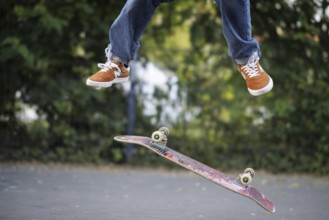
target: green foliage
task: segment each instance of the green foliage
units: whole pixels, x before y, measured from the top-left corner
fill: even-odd
[[[111,8],[103,9],[104,1],[67,1],[1,1],[1,8],[4,12],[1,16],[1,35],[0,39],[1,53],[1,68],[0,133],[1,140],[0,159],[5,160],[27,159],[47,161],[52,160],[78,162],[86,162],[119,161],[123,158],[113,144],[112,135],[118,133],[123,133],[126,125],[125,112],[126,107],[125,98],[120,87],[114,87],[110,90],[97,91],[86,87],[84,83],[86,77],[93,71],[90,67],[99,61],[104,59],[104,48],[108,43],[107,24],[113,22],[114,16],[122,8],[122,3],[111,3]],[[23,121],[18,115],[27,108],[36,108],[38,119],[31,121]]]
[[[155,60],[175,72],[179,78],[180,92],[186,94],[186,108],[182,113],[174,127],[177,138],[174,143],[182,143],[180,150],[211,165],[230,169],[251,166],[279,172],[301,171],[322,174],[329,174],[329,147],[328,137],[329,131],[327,123],[329,119],[329,71],[328,60],[329,34],[328,1],[297,0],[291,3],[284,0],[272,1],[251,1],[252,18],[254,35],[260,42],[263,57],[262,62],[263,66],[273,78],[275,84],[273,92],[264,96],[255,98],[248,94],[243,81],[226,55],[227,49],[226,43],[221,31],[221,24],[215,5],[208,1],[193,2],[195,10],[191,10],[191,5],[177,2],[175,6],[168,6],[161,8],[160,16],[164,16],[163,23],[153,22],[145,40],[152,48],[145,47],[141,53],[150,60]],[[165,16],[172,10],[176,10],[173,16]],[[170,33],[166,38],[156,33]],[[193,120],[185,115],[195,115]],[[158,47],[158,52],[154,52],[153,47]],[[186,19],[180,18],[183,13]],[[180,38],[175,32],[180,32]],[[153,33],[154,28],[159,32]]]

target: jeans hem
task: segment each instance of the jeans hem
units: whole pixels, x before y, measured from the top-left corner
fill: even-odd
[[[106,50],[106,57],[110,60],[115,60],[125,65],[129,65],[130,64],[132,60],[126,59],[116,55],[112,52],[112,46],[109,44]]]
[[[253,52],[249,57],[238,59],[233,58],[233,60],[236,64],[241,65],[247,64],[250,58],[254,56],[258,57],[260,60],[261,54],[259,48],[258,50]]]

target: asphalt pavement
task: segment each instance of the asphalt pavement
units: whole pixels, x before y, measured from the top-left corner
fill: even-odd
[[[227,220],[241,219],[246,220],[268,219],[285,220],[295,219],[302,220],[329,220],[329,177],[319,177],[300,175],[272,175],[260,172],[256,173],[253,185],[269,197],[276,206],[276,214],[269,213],[251,200],[227,190],[199,176],[180,168],[175,170],[151,169],[142,169],[127,167],[119,167],[105,166],[101,167],[85,166],[81,167],[64,165],[16,164],[0,164],[0,220],[45,220],[86,219],[99,220],[103,219],[116,220],[214,220],[222,219]]]

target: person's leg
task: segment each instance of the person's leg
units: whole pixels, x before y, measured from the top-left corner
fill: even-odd
[[[138,49],[140,45],[139,42],[140,39],[156,9],[160,3],[174,1],[172,0],[128,0],[125,5],[120,14],[112,25],[110,29],[110,46],[109,44],[110,59],[114,59],[126,64],[128,64],[130,60],[133,60]]]
[[[110,40],[110,46],[109,44],[110,52],[110,59],[115,59],[123,63],[128,64],[129,61],[133,59],[139,47],[139,40],[156,9],[157,5],[154,4],[153,0],[128,0],[117,18],[112,25],[109,32]]]
[[[160,3],[174,1],[172,0],[127,0],[127,1],[120,14],[110,28],[110,43],[104,52],[106,52],[107,60],[105,64],[101,63],[97,65],[102,69],[97,72],[87,79],[86,83],[88,86],[101,87],[109,87],[115,83],[120,83],[128,81],[130,72],[129,63],[134,57],[139,47],[139,40],[151,18]]]
[[[270,91],[273,86],[273,82],[271,78],[259,64],[260,55],[260,51],[258,43],[255,39],[252,38],[250,8],[250,4],[249,0],[216,0],[217,6],[221,12],[223,32],[229,48],[229,56],[231,56],[237,65],[238,70],[246,81],[247,86],[249,93],[255,96],[264,94]]]
[[[249,0],[216,0],[217,5],[221,13],[222,19],[222,25],[223,33],[225,37],[228,44],[229,50],[229,55],[234,59],[237,64],[246,64],[251,56],[256,52],[260,56],[259,48],[258,44],[256,40],[252,38],[251,23],[250,8],[250,4]]]

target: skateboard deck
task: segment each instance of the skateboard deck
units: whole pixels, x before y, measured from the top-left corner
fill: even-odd
[[[245,186],[240,182],[239,178],[233,178],[223,173],[208,166],[197,161],[174,150],[168,147],[164,144],[160,144],[152,138],[140,136],[134,136],[124,135],[114,137],[115,140],[120,142],[127,143],[136,144],[142,146],[171,161],[201,176],[229,190],[247,197],[254,201],[266,210],[272,213],[276,212],[275,211],[275,207],[271,201],[262,193],[257,189],[251,186]]]

